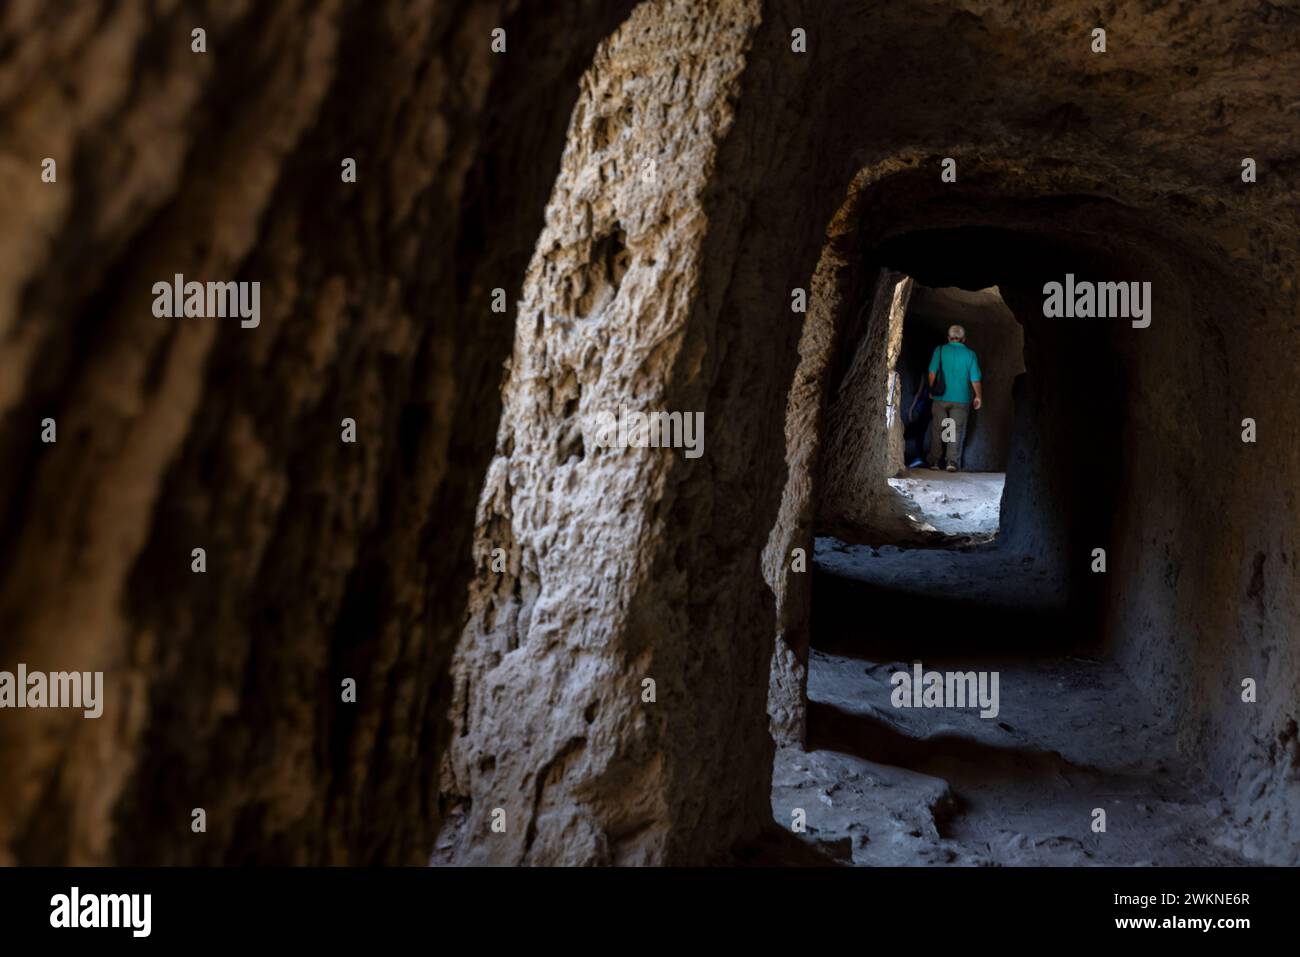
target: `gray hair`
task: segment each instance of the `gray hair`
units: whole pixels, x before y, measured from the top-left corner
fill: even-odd
[[[964,341],[966,335],[964,327],[958,324],[952,324],[948,330],[948,336],[949,340],[956,339]]]

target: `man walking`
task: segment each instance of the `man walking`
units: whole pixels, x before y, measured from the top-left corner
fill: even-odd
[[[964,344],[966,330],[960,325],[953,324],[948,331],[948,343],[935,349],[929,367],[929,381],[933,395],[931,434],[927,465],[934,470],[938,470],[940,457],[946,453],[947,471],[954,472],[958,470],[969,414],[972,408],[978,410],[982,403],[981,372],[976,354]],[[945,423],[950,420],[952,428],[949,434],[953,441],[943,442]],[[942,393],[935,392],[935,384],[942,370]]]

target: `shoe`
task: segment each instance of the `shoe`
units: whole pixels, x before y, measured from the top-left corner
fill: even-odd
[[[910,462],[907,467],[910,469],[918,469],[924,464],[923,460],[918,458]]]
[[[946,468],[947,472],[957,472],[958,470],[956,466],[952,464],[948,464]]]
[[[938,471],[941,468],[936,464],[928,464],[927,467],[930,470]]]

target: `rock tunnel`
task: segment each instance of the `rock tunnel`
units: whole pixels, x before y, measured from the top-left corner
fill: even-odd
[[[1181,835],[1210,862],[1300,864],[1300,804],[1297,381],[1285,368],[1297,331],[1297,13],[1248,1],[1094,9],[1080,4],[799,2],[795,0],[234,5],[206,16],[212,53],[188,55],[195,5],[60,20],[18,3],[0,22],[0,165],[17,187],[0,198],[0,666],[104,671],[105,720],[34,710],[0,714],[0,863],[685,864],[792,861],[809,851],[847,863],[1121,862],[1132,827]],[[997,540],[975,546],[918,540],[892,497],[887,378],[899,356],[898,318],[927,296],[932,311],[995,287],[1017,327],[997,340],[1002,426],[988,426],[974,464],[1006,471]],[[890,667],[949,660],[1003,673],[1001,722],[898,728],[871,702]],[[264,310],[258,328],[151,315],[150,283],[177,274],[261,281]],[[627,412],[702,414],[701,454],[599,441],[600,422]],[[1067,281],[1148,288],[1149,320],[1047,315],[1045,288]],[[1060,818],[996,825],[1009,803],[1048,793],[998,791],[999,775],[1067,779]],[[949,588],[923,601],[864,569],[892,555]],[[1110,839],[1088,827],[1095,806],[1109,809]],[[59,157],[58,183],[40,183],[41,158]],[[188,821],[205,807],[206,839],[193,841]],[[790,835],[796,804],[816,833]],[[341,158],[356,158],[356,183],[339,182]]]

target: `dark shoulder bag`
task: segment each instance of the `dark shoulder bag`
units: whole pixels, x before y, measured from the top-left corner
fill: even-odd
[[[938,348],[938,353],[939,361],[935,379],[930,388],[932,398],[945,394],[946,388],[943,363],[942,362],[944,345]]]

